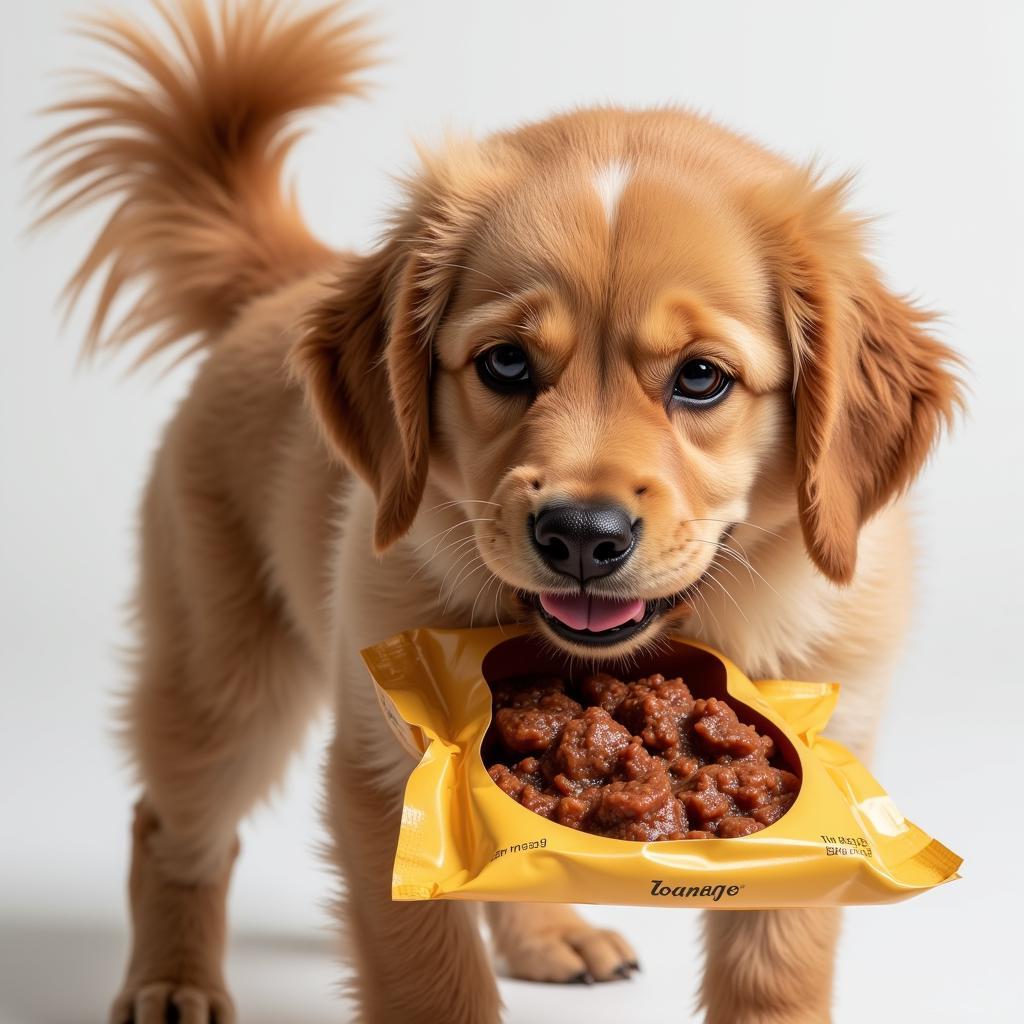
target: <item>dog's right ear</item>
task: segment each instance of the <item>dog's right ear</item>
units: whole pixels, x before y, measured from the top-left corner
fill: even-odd
[[[291,368],[305,386],[307,398],[329,446],[372,488],[378,502],[373,544],[379,554],[407,532],[419,506],[427,475],[429,451],[429,385],[432,345],[421,316],[423,300],[417,280],[415,260],[400,240],[389,240],[376,251],[364,257],[353,257],[339,272],[328,295],[307,315],[304,332],[291,354]]]
[[[351,257],[340,269],[329,293],[306,317],[305,330],[291,352],[291,370],[303,382],[310,405],[330,446],[373,490],[377,501],[374,546],[380,554],[409,530],[418,509],[427,478],[430,443],[430,387],[434,338],[447,308],[472,235],[509,174],[514,158],[501,147],[452,140],[438,153],[421,152],[422,168],[406,185],[407,198],[382,245],[365,257]]]

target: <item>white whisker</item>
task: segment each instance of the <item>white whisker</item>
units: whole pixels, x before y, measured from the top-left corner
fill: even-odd
[[[469,579],[482,568],[486,568],[486,562],[482,555],[477,555],[476,561],[471,559],[463,567],[450,589],[448,594],[442,612],[442,616],[446,613],[450,602],[458,589],[461,583]]]
[[[717,542],[704,540],[697,538],[691,538],[691,542],[707,544],[714,546],[724,554],[728,555],[743,565],[751,576],[752,582],[755,576],[777,596],[781,598],[782,596],[763,575],[757,569],[746,554],[741,554],[730,547],[730,541],[723,541]]]
[[[699,586],[691,591],[692,595],[701,599],[705,608],[714,621],[716,630],[720,634],[722,631],[720,622],[702,590]]]
[[[482,558],[475,549],[471,547],[457,557],[449,567],[441,581],[438,591],[437,600],[441,600],[444,593],[445,585],[451,573],[466,562],[467,558],[471,564],[474,555],[479,558]]]
[[[681,525],[703,522],[709,522],[723,524],[730,526],[746,526],[760,531],[774,538],[781,540],[786,539],[781,535],[758,525],[745,520],[730,520],[710,518],[705,518],[684,519]]]
[[[714,566],[729,574],[734,581],[738,583],[741,581],[727,568],[723,562],[719,561],[718,552],[712,558],[709,565]]]
[[[478,602],[483,593],[485,588],[498,578],[492,570],[487,578],[478,590],[471,607],[470,622],[470,628],[473,628],[475,617],[475,610]]]
[[[734,605],[746,622],[750,621],[740,605],[735,599],[723,582],[716,577],[711,570],[705,574],[704,578],[714,583],[720,588],[722,592]]]
[[[492,570],[490,573],[490,578],[482,585],[475,598],[471,609],[470,626],[472,627],[474,621],[476,605],[482,595],[486,592],[486,588],[495,583],[499,584],[495,588],[495,598],[496,598],[502,584],[501,578]]]
[[[463,504],[476,503],[492,505],[501,508],[501,503],[483,499],[463,498],[442,502],[424,511],[433,512]]]
[[[438,546],[443,542],[445,536],[460,527],[480,522],[495,522],[494,518],[483,517],[471,518],[473,519],[462,520],[451,526],[436,533],[419,544],[412,552],[414,554],[431,541],[439,537]]]
[[[451,542],[439,551],[435,550],[435,552],[421,564],[409,578],[410,582],[414,579],[428,566],[437,558],[446,553],[452,551],[452,557],[455,557],[454,552],[460,550],[468,545],[475,544],[476,540],[475,535],[468,537],[459,539]]]

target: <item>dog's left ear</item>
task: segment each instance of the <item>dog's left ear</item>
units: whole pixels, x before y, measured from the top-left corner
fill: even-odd
[[[961,362],[954,352],[927,333],[934,316],[888,290],[865,254],[865,222],[843,208],[849,180],[822,185],[807,171],[759,190],[755,199],[761,235],[777,291],[779,315],[793,352],[795,440],[799,512],[808,553],[822,572],[836,583],[849,583],[855,572],[859,531],[866,520],[909,485],[962,401],[959,382],[948,368]]]

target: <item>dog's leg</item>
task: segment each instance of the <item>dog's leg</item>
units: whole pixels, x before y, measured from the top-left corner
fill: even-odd
[[[626,978],[639,967],[636,954],[627,941],[615,931],[598,928],[586,921],[571,907],[555,904],[519,903],[486,903],[485,909],[496,954],[501,958],[511,976],[527,980],[550,982],[576,982],[605,981]]]
[[[833,909],[762,911],[710,911],[705,914],[706,963],[701,998],[706,1011],[705,1024],[824,1024],[830,1020],[833,962],[841,914]]]
[[[226,930],[225,897],[237,847],[236,828],[240,819],[276,782],[325,691],[308,655],[283,622],[279,603],[268,594],[260,566],[239,538],[237,524],[228,518],[219,522],[216,507],[208,503],[167,524],[164,507],[146,506],[140,611],[142,648],[136,683],[124,708],[125,731],[145,791],[136,811],[130,886],[134,943],[124,986],[111,1009],[112,1024],[228,1023],[235,1018],[221,972]]]
[[[130,881],[133,947],[124,986],[112,1009],[111,1024],[160,1024],[172,1020],[187,1024],[229,1024],[235,1017],[221,972],[226,930],[226,893],[237,846],[236,824],[279,778],[312,708],[298,676],[287,677],[288,663],[265,649],[249,654],[260,661],[208,667],[209,674],[202,679],[168,670],[159,680],[147,679],[139,687],[132,702],[132,727],[145,791],[136,809]],[[280,687],[272,686],[272,673],[285,671]],[[294,684],[295,695],[287,695],[288,683]]]
[[[111,1024],[162,1024],[173,1019],[204,1024],[211,1020],[231,1022],[235,1013],[221,973],[226,939],[226,895],[238,842],[222,853],[222,863],[216,871],[207,869],[197,881],[179,881],[157,863],[153,850],[154,840],[166,839],[159,819],[142,799],[135,807],[131,872],[129,883],[133,930],[133,947],[124,985],[111,1010]]]
[[[347,728],[341,716],[328,767],[328,824],[334,840],[334,859],[344,879],[346,893],[338,909],[356,976],[352,985],[360,1008],[359,1021],[374,1024],[498,1024],[500,1001],[494,976],[480,932],[476,905],[454,901],[392,902],[391,875],[400,822],[404,781],[413,764],[381,764],[381,741],[394,749],[393,737],[377,735],[371,742],[358,728]]]
[[[705,1024],[826,1024],[830,1021],[834,963],[841,913],[837,908],[764,911],[710,911],[705,914],[705,966],[700,1000],[706,1011]],[[884,667],[866,671],[858,663],[836,658],[804,673],[807,678],[844,680],[843,701],[827,732],[867,762],[873,746],[888,675]]]

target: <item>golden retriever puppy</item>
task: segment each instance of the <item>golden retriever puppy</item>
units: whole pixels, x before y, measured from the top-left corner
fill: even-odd
[[[274,785],[313,714],[331,703],[338,723],[327,772],[327,823],[347,896],[339,913],[349,941],[361,1020],[399,1024],[486,1024],[500,1019],[500,999],[474,907],[460,902],[391,903],[390,870],[409,759],[388,733],[357,651],[403,628],[527,620],[568,657],[622,659],[673,630],[723,648],[750,675],[842,680],[845,690],[833,731],[863,756],[870,748],[887,675],[907,612],[910,543],[900,499],[959,401],[950,351],[928,334],[929,315],[888,291],[865,254],[864,223],[844,208],[844,183],[829,183],[701,117],[679,110],[589,109],[426,155],[379,247],[365,255],[334,252],[312,238],[279,180],[297,112],[353,92],[368,57],[361,26],[328,9],[290,13],[269,2],[224,3],[212,14],[196,0],[166,10],[168,43],[114,17],[92,23],[91,32],[135,69],[96,77],[58,108],[72,117],[41,150],[53,216],[103,197],[118,202],[73,282],[73,292],[104,272],[89,349],[150,337],[144,357],[187,339],[204,352],[193,387],[166,431],[143,502],[137,660],[123,723],[143,789],[136,816],[130,885],[135,945],[112,1022],[232,1021],[222,970],[226,896],[240,818]],[[837,913],[821,910],[708,914],[701,1006],[712,1024],[789,1024],[828,1020]],[[554,981],[622,979],[636,966],[632,946],[566,908],[525,904],[486,906],[494,946],[516,977]],[[135,304],[111,327],[107,313],[126,285]]]

